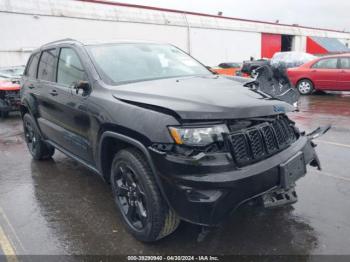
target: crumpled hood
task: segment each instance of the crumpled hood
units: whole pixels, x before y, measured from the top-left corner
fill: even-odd
[[[176,78],[139,82],[113,87],[113,96],[125,102],[129,102],[140,106],[149,108],[154,105],[154,110],[161,108],[173,111],[183,119],[232,119],[254,117],[273,115],[293,111],[294,107],[286,103],[279,100],[270,98],[265,95],[253,91],[234,80],[218,76],[206,76],[204,77],[196,77]]]

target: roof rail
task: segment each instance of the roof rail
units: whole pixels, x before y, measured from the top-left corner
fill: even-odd
[[[69,38],[64,38],[66,39],[62,39],[50,42],[43,45],[44,46],[46,46],[59,43],[64,42],[72,41],[73,42],[77,42],[81,43],[81,42],[75,39]]]

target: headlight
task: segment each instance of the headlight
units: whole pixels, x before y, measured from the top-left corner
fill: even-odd
[[[223,141],[222,133],[228,133],[229,131],[226,125],[222,124],[220,125],[211,126],[205,127],[169,127],[170,133],[172,137],[177,144],[181,144],[195,146],[204,146],[212,143],[218,141]]]

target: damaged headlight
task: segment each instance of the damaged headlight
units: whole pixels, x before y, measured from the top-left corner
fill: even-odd
[[[229,131],[227,126],[223,124],[218,125],[202,127],[169,127],[169,131],[176,144],[180,144],[192,146],[205,146],[210,144],[214,142],[218,142],[223,141],[223,137],[222,133],[228,133]]]

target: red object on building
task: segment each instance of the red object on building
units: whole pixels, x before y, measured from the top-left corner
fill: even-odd
[[[273,55],[277,52],[281,52],[282,44],[282,36],[278,34],[272,34],[262,33],[261,52],[261,57],[264,58],[272,58]]]
[[[315,41],[309,37],[307,37],[306,52],[312,54],[327,54],[328,52],[325,48],[320,45]]]

